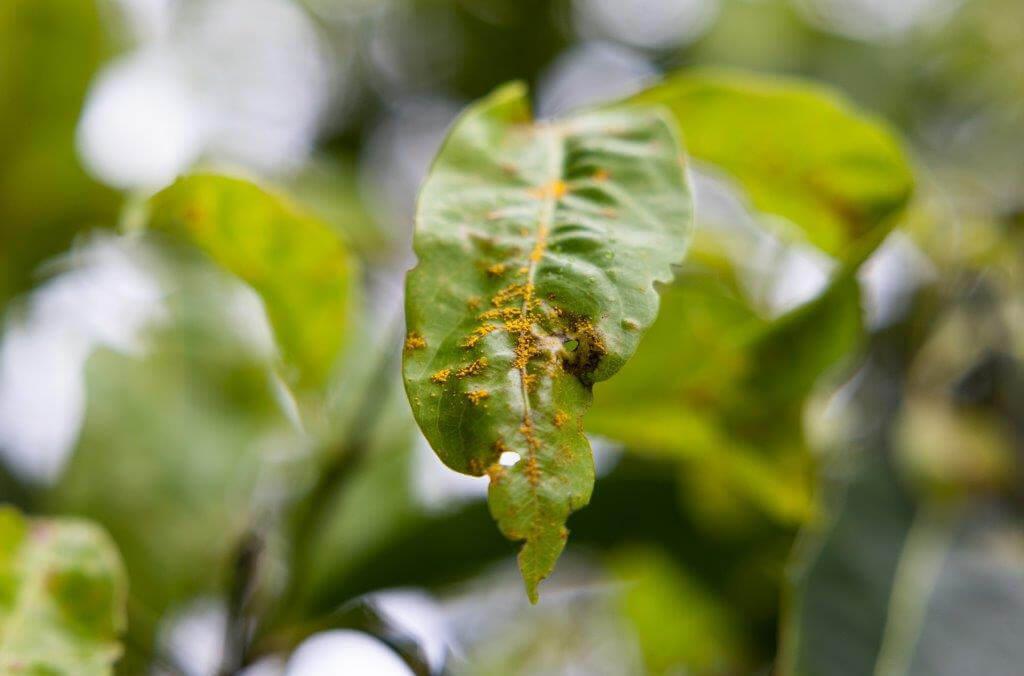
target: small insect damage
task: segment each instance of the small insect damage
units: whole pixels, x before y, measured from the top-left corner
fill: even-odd
[[[577,315],[565,314],[567,328],[563,336],[563,348],[560,354],[563,369],[568,373],[574,376],[588,387],[594,383],[591,376],[598,368],[607,351],[606,343],[591,319]]]

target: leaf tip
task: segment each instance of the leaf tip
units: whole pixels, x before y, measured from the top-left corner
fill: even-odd
[[[530,603],[534,605],[539,602],[539,584],[553,572],[555,565],[563,550],[568,538],[568,530],[562,526],[557,528],[548,529],[541,533],[526,540],[521,548],[518,558],[519,567]]]

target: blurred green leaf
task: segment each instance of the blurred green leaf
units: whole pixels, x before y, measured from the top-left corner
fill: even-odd
[[[383,227],[370,213],[360,194],[358,180],[358,167],[351,158],[326,156],[317,158],[305,165],[297,174],[290,178],[286,185],[288,192],[298,202],[341,234],[346,244],[363,260],[376,260],[385,259],[394,252],[396,234]]]
[[[725,503],[739,497],[785,521],[801,521],[811,510],[810,481],[811,473],[802,437],[801,417],[803,402],[818,377],[851,350],[860,336],[859,295],[855,281],[841,277],[821,297],[771,323],[759,317],[726,285],[708,274],[684,274],[664,292],[661,313],[632,360],[612,383],[596,391],[594,406],[586,420],[587,429],[622,442],[632,451],[688,461],[691,488],[721,486]]]
[[[647,547],[626,549],[612,555],[611,568],[623,584],[621,601],[625,617],[632,622],[642,649],[648,674],[714,674],[737,673],[751,669],[734,610],[717,598],[670,558],[656,549]]]
[[[630,100],[639,105],[663,104],[672,112],[682,132],[688,155],[719,170],[738,183],[758,210],[787,219],[808,242],[844,261],[861,261],[882,239],[911,195],[914,178],[898,138],[883,121],[853,107],[846,99],[831,89],[799,80],[711,69],[681,72]]]
[[[694,255],[701,265],[691,264],[663,294],[663,310],[633,359],[614,382],[597,391],[587,428],[625,443],[631,450],[691,460],[684,472],[688,499],[711,520],[735,520],[737,496],[786,521],[799,521],[811,514],[811,469],[803,440],[801,418],[803,403],[818,378],[857,346],[862,336],[858,287],[853,275],[860,263],[880,242],[911,195],[912,175],[898,140],[884,124],[855,109],[832,91],[799,81],[705,69],[681,73],[631,99],[636,104],[660,103],[673,112],[692,157],[734,180],[761,214],[763,224],[777,226],[779,216],[791,225],[776,233],[784,240],[801,240],[840,260],[824,293],[780,317],[768,320],[740,289],[746,261],[729,254],[728,233],[704,226],[700,213]]]
[[[112,665],[122,652],[118,638],[124,627],[127,579],[115,545],[102,529],[85,521],[69,519],[27,519],[11,507],[0,505],[0,674],[80,674],[87,676],[112,673]]]
[[[87,406],[80,438],[66,470],[47,496],[46,509],[84,515],[102,524],[118,542],[131,578],[132,620],[129,629],[133,644],[144,651],[152,640],[155,622],[167,611],[197,595],[219,593],[234,548],[265,506],[264,500],[294,480],[293,464],[301,461],[304,444],[281,410],[271,370],[264,357],[255,353],[237,320],[237,292],[241,284],[196,255],[167,272],[168,322],[151,333],[143,355],[123,355],[102,349],[91,357],[86,368]]]
[[[345,342],[354,307],[355,263],[336,233],[327,225],[299,211],[291,203],[245,180],[215,175],[191,175],[179,180],[150,200],[151,228],[171,233],[197,246],[218,264],[253,287],[261,295],[285,363],[291,368],[288,380],[313,389],[324,384]]]
[[[1019,638],[1024,627],[1024,533],[1018,520],[993,501],[981,500],[966,504],[919,501],[903,484],[892,460],[877,449],[864,449],[857,458],[847,458],[840,479],[831,483],[826,497],[830,510],[826,520],[812,528],[796,554],[790,602],[784,620],[781,674],[827,676],[874,674],[881,676],[952,676],[965,673],[1015,674],[1024,657]]]
[[[75,129],[88,84],[105,56],[106,46],[97,2],[78,0],[5,0],[0,7],[0,92],[4,92],[0,112],[0,170],[0,309],[14,295],[28,289],[37,265],[67,248],[76,232],[93,225],[113,225],[117,206],[115,194],[92,181],[79,166],[74,149]]]
[[[782,674],[815,674],[874,674],[884,637],[893,588],[902,553],[914,523],[916,510],[911,497],[899,482],[888,458],[878,452],[864,454],[857,471],[857,478],[847,486],[841,484],[826,488],[827,512],[820,523],[811,527],[811,540],[803,542],[794,555],[796,560],[792,583],[793,593],[784,618],[782,654]]]
[[[547,124],[533,124],[523,86],[513,84],[499,90],[465,112],[442,147],[421,193],[414,246],[420,262],[407,279],[406,311],[408,330],[404,368],[407,392],[418,423],[443,462],[459,472],[490,475],[489,503],[503,533],[512,540],[526,540],[518,558],[530,598],[536,600],[538,582],[550,573],[566,541],[565,519],[590,499],[594,476],[593,461],[580,422],[591,399],[591,385],[612,376],[629,357],[657,313],[658,297],[653,284],[671,280],[671,265],[682,260],[692,207],[677,140],[669,123],[659,113],[639,110],[596,113]],[[498,463],[503,452],[517,452],[522,460],[510,468]]]

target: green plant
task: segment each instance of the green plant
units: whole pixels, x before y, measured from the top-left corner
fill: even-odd
[[[166,638],[177,612],[202,598],[223,609],[215,672],[234,675],[266,658],[285,660],[320,631],[352,627],[378,638],[416,674],[555,674],[550,655],[567,655],[578,671],[812,676],[1013,673],[1023,657],[1015,637],[1024,626],[1021,452],[1024,409],[1021,210],[1018,201],[997,202],[993,181],[949,179],[953,170],[1014,182],[1016,173],[929,157],[917,127],[908,136],[834,89],[803,78],[697,66],[682,68],[628,97],[549,119],[535,119],[525,83],[490,85],[522,71],[491,64],[491,34],[539,12],[535,3],[458,3],[452,25],[473,25],[473,53],[459,70],[460,93],[477,97],[451,125],[419,189],[412,240],[374,223],[355,176],[357,141],[342,135],[301,171],[269,180],[203,162],[160,191],[117,194],[90,179],[74,159],[75,121],[105,49],[100,10],[90,2],[15,0],[0,8],[0,86],[17,104],[0,110],[0,298],[13,338],[38,314],[47,290],[87,267],[90,247],[110,245],[148,271],[160,292],[136,337],[53,344],[89,355],[78,384],[88,394],[68,462],[47,484],[0,465],[0,674],[190,673]],[[429,644],[388,613],[374,593],[407,586],[476,602],[472,638],[464,659],[438,660]],[[865,281],[883,243],[902,243],[927,262],[883,322]],[[470,475],[486,495],[430,506],[416,483],[435,469]],[[973,37],[998,54],[1007,48],[983,12],[971,10]],[[757,28],[770,3],[737,3],[729,25]],[[505,596],[500,563],[515,555],[525,587]],[[713,58],[720,36],[696,47],[685,62],[745,60]],[[405,275],[401,316],[381,281]],[[890,84],[885,93],[914,111],[919,93]],[[523,63],[558,47],[554,30]],[[40,263],[67,249],[69,257],[40,277]],[[995,76],[1001,83],[1013,60],[993,57]],[[46,36],[45,47],[22,37],[33,30]]]

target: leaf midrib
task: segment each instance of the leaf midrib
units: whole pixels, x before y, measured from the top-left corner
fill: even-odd
[[[564,137],[558,128],[552,125],[538,126],[538,130],[543,138],[548,151],[548,178],[542,185],[544,192],[534,245],[530,250],[527,272],[527,290],[524,294],[521,310],[523,317],[530,317],[531,310],[529,306],[535,292],[535,282],[536,272],[540,262],[547,253],[547,240],[553,223],[556,207],[560,197],[551,187],[564,180]],[[536,497],[537,491],[536,464],[537,442],[534,436],[533,415],[529,395],[527,363],[518,368],[523,412],[523,433],[526,438],[529,469],[526,473],[532,494]]]

